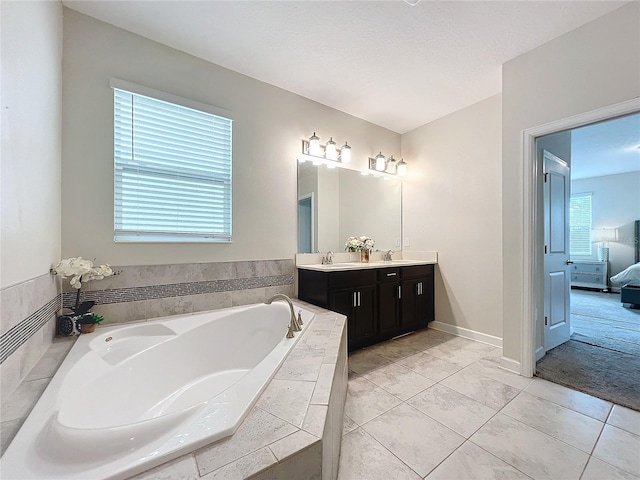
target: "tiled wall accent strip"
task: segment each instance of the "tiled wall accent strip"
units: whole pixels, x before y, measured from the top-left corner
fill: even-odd
[[[179,283],[173,284],[87,291],[82,291],[81,301],[93,300],[98,304],[123,303],[137,301],[211,293],[242,290],[275,286],[293,285],[293,274],[281,275],[208,281]],[[63,305],[70,308],[75,304],[76,292],[68,292],[63,294]]]
[[[0,336],[0,365],[22,345],[49,320],[54,317],[60,308],[60,295],[56,296],[35,312],[23,320]]]
[[[230,291],[234,291],[275,286],[293,285],[294,279],[292,274],[270,276],[183,283],[90,291],[82,291],[81,301],[92,300],[99,304],[122,303],[145,300]],[[60,296],[56,296],[35,312],[0,336],[0,365],[22,345],[49,320],[54,317],[60,308]],[[62,302],[65,307],[70,307],[75,304],[76,292],[67,292],[62,295]]]

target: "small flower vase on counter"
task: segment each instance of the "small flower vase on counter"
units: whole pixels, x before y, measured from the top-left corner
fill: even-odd
[[[360,257],[361,263],[369,263],[370,254],[370,250],[366,249],[360,251]]]

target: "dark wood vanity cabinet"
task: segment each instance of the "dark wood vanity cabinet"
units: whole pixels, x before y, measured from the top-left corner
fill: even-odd
[[[433,321],[435,317],[434,304],[434,270],[433,265],[404,267],[403,271],[401,307],[402,314],[401,333],[406,333],[417,329],[424,328],[428,322]]]
[[[429,321],[434,320],[434,264],[399,267],[386,267],[332,272],[298,269],[298,297],[302,300],[346,315],[348,319],[348,338],[349,350],[353,350],[409,332],[426,327]]]

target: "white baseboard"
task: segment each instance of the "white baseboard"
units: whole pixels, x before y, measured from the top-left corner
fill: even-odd
[[[535,352],[535,356],[536,362],[540,360],[545,354],[544,348],[541,346],[537,348]]]
[[[429,328],[430,328],[466,338],[474,340],[494,346],[502,348],[502,338],[465,328],[436,321],[429,322]]]
[[[510,371],[519,375],[522,375],[521,370],[521,364],[520,362],[506,357],[502,357],[499,363],[501,368]]]

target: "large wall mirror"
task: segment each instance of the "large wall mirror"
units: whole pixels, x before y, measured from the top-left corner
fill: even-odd
[[[298,253],[328,252],[344,252],[346,238],[353,236],[367,235],[375,240],[375,249],[383,251],[390,250],[400,250],[402,227],[402,184],[399,179],[378,177],[343,168],[328,168],[324,165],[315,166],[310,161],[298,163]]]

